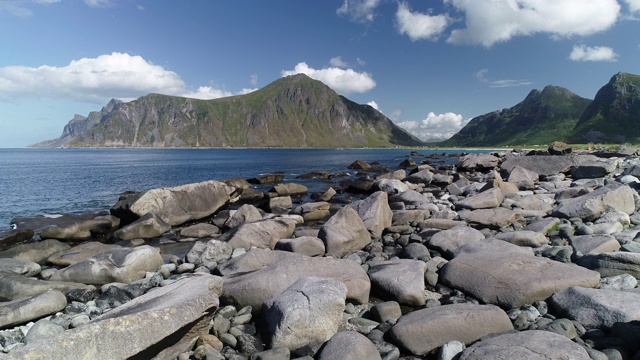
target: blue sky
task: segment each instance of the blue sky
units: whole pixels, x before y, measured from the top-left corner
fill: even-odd
[[[215,1],[207,0],[0,0],[0,147],[21,147],[60,135],[64,126],[76,114],[85,115],[104,106],[112,97],[128,101],[152,92],[201,98],[213,98],[245,93],[260,88],[283,76],[300,72],[322,81],[355,102],[371,104],[400,125],[423,139],[450,137],[475,116],[516,105],[532,90],[549,85],[563,86],[584,97],[593,98],[600,87],[619,71],[640,74],[640,0],[253,0]]]

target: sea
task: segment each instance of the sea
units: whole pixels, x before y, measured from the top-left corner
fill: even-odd
[[[316,179],[297,179],[299,175],[315,171],[344,172],[355,173],[347,167],[356,160],[371,162],[377,161],[391,171],[398,169],[398,165],[415,151],[429,159],[431,163],[456,164],[458,150],[390,149],[38,149],[27,148],[23,149],[0,149],[0,229],[9,228],[13,218],[108,210],[117,202],[120,194],[126,191],[141,191],[162,187],[168,187],[210,180],[222,180],[234,178],[250,178],[271,173],[282,172],[287,182],[298,182],[308,187],[310,192],[325,191],[331,185]],[[414,154],[413,158],[418,164],[426,158]]]

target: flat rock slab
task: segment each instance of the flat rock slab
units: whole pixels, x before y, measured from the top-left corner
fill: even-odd
[[[372,291],[380,296],[383,300],[394,300],[403,305],[416,306],[424,305],[426,300],[425,293],[425,282],[424,275],[427,269],[425,261],[404,259],[395,259],[386,261],[374,262],[370,263],[368,274],[371,281]]]
[[[498,305],[505,308],[517,308],[526,304],[531,304],[535,301],[544,300],[556,292],[572,286],[595,287],[599,285],[600,275],[596,272],[571,264],[566,264],[543,258],[515,253],[498,253],[481,252],[477,253],[460,254],[446,264],[440,271],[440,279],[446,285],[460,290],[486,303]]]
[[[428,241],[426,245],[430,248],[440,252],[449,259],[453,257],[455,252],[461,247],[479,242],[480,242],[486,238],[480,231],[468,226],[455,226],[455,227],[435,233]]]
[[[147,245],[131,248],[122,248],[109,251],[90,258],[84,261],[74,264],[55,273],[50,280],[79,282],[84,284],[101,285],[113,282],[131,283],[133,281],[144,278],[147,272],[155,272],[164,262],[158,249]]]
[[[52,337],[44,341],[32,343],[11,352],[12,357],[18,359],[66,359],[70,360],[97,359],[154,358],[174,358],[184,351],[190,342],[198,336],[198,332],[206,328],[219,304],[218,296],[222,287],[222,278],[205,274],[180,280],[172,284],[147,293],[124,304],[95,319],[89,324],[73,329]],[[180,345],[187,342],[187,346]]]
[[[526,226],[526,221],[519,210],[515,210],[499,207],[500,208],[490,209],[464,210],[459,212],[460,219],[465,221],[470,224],[478,225],[484,227],[488,227],[494,229],[498,229],[513,225],[520,227]]]
[[[517,166],[518,166],[543,176],[555,175],[555,174],[568,172],[572,166],[578,165],[574,156],[548,156],[534,155],[532,156],[516,156],[507,158],[500,166],[501,171],[508,174]]]
[[[608,252],[599,254],[585,255],[576,261],[577,264],[586,268],[594,270],[600,273],[602,277],[606,277],[627,274],[634,276],[636,279],[640,279],[640,253],[620,252]]]
[[[619,322],[625,323],[640,320],[640,293],[603,289],[592,289],[577,287],[570,287],[559,292],[553,295],[551,299],[551,303],[561,315],[570,319],[575,320],[587,328],[594,328],[611,327],[614,323]]]
[[[492,188],[487,190],[463,199],[455,203],[456,208],[461,209],[472,209],[470,210],[480,209],[495,208],[499,206],[504,201],[504,197],[500,188]]]
[[[547,237],[542,233],[526,230],[520,230],[522,231],[517,231],[501,233],[496,234],[495,238],[520,246],[533,247],[539,247],[548,243],[549,241]]]
[[[627,214],[632,214],[635,210],[634,190],[628,186],[617,183],[610,183],[591,192],[571,199],[562,200],[553,212],[552,216],[566,218],[579,217],[585,221],[592,221],[596,219],[606,212],[614,210],[621,211]]]
[[[0,230],[0,251],[2,251],[16,245],[29,240],[34,236],[34,231],[30,229],[10,229],[8,230]]]
[[[8,258],[0,258],[0,271],[7,271],[26,276],[28,277],[36,275],[40,273],[41,269],[40,265],[34,262],[25,260],[20,260]]]
[[[459,170],[472,171],[481,171],[494,168],[498,166],[500,159],[494,155],[488,154],[468,154],[461,157],[458,162],[457,166]]]
[[[61,292],[57,290],[52,290],[27,298],[4,303],[0,303],[0,329],[20,324],[52,314],[64,310],[67,305],[67,301],[65,295]]]
[[[0,253],[0,258],[12,258],[14,259],[32,261],[38,263],[42,263],[52,255],[69,249],[71,246],[58,240],[52,239],[48,239],[38,242],[30,243],[18,245],[8,250],[6,250]]]
[[[8,301],[20,299],[44,293],[51,289],[55,289],[65,293],[72,290],[77,290],[96,291],[95,287],[91,285],[85,285],[80,283],[57,281],[47,281],[30,278],[11,272],[0,271],[0,301]]]
[[[452,340],[457,340],[469,345],[484,336],[494,333],[499,333],[513,330],[513,326],[507,314],[497,306],[489,305],[461,304],[454,304],[427,308],[411,312],[401,317],[388,333],[394,344],[401,346],[413,354],[418,356],[426,354]]]
[[[575,253],[582,255],[589,255],[607,252],[614,252],[620,250],[620,244],[613,235],[581,235],[579,236],[571,236],[569,240],[570,244],[573,248]]]
[[[243,306],[251,305],[254,309],[259,309],[265,301],[279,294],[300,278],[313,276],[338,279],[347,286],[347,299],[360,303],[368,302],[371,285],[368,275],[355,261],[341,259],[309,257],[293,253],[272,250],[253,249],[245,254],[231,260],[227,263],[235,261],[240,263],[230,264],[223,270],[224,280],[224,287],[223,298],[233,303]],[[243,257],[248,257],[248,261],[244,261]]]
[[[275,249],[297,253],[308,256],[322,256],[325,252],[325,246],[323,241],[317,237],[313,236],[301,236],[296,238],[288,239],[283,239],[279,240],[276,244]]]
[[[72,247],[65,251],[63,251],[49,257],[46,261],[52,264],[60,266],[69,266],[105,252],[123,247],[113,244],[105,244],[98,242],[88,242]]]
[[[459,360],[483,360],[487,359],[498,360],[524,359],[531,360],[565,359],[578,360],[591,360],[586,350],[566,337],[549,331],[532,330],[497,336],[474,344],[463,351]]]

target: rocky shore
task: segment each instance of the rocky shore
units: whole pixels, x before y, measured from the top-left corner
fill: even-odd
[[[415,151],[393,170],[356,160],[349,167],[355,178],[316,170],[302,176],[326,180],[326,192],[309,194],[306,187],[278,176],[205,182],[124,194],[109,212],[15,219],[15,229],[0,230],[0,359],[230,359],[234,360],[341,359],[640,359],[640,227],[640,159],[635,149],[623,148],[591,153],[575,153],[557,143],[547,151],[460,155],[455,167],[435,162]],[[260,192],[250,184],[274,184],[270,191]]]

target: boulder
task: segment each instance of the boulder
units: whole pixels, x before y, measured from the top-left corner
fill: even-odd
[[[143,239],[148,239],[158,237],[171,229],[171,226],[165,222],[158,215],[151,213],[147,213],[138,219],[116,231],[113,236],[121,240],[131,240],[140,238]]]
[[[281,293],[266,301],[262,306],[262,316],[265,322],[266,334],[272,347],[284,347],[290,350],[296,350],[305,346],[323,343],[331,338],[338,330],[342,322],[342,316],[344,311],[347,289],[343,282],[330,278],[306,277],[299,279]]]
[[[469,244],[479,242],[486,237],[479,231],[470,227],[462,225],[463,226],[456,226],[450,229],[437,232],[428,240],[427,245],[430,248],[437,250],[447,258],[452,258],[456,250],[461,247]]]
[[[353,202],[347,206],[355,209],[362,220],[366,228],[370,233],[373,238],[381,238],[383,230],[392,225],[393,213],[389,206],[387,192],[379,191],[372,194],[365,199]]]
[[[500,189],[498,188],[491,188],[491,189],[484,191],[461,200],[455,203],[456,208],[461,209],[472,209],[470,210],[480,209],[497,208],[503,202],[504,198]]]
[[[275,197],[271,197],[269,198],[266,206],[269,211],[275,214],[285,214],[289,212],[292,208],[293,204],[291,196],[277,196]]]
[[[551,304],[558,312],[562,316],[570,319],[575,320],[587,328],[608,328],[619,322],[624,323],[635,321],[640,321],[640,309],[637,305],[640,301],[640,294],[632,292],[604,289],[592,289],[577,287],[571,287],[558,292],[551,297]]]
[[[565,155],[569,154],[573,151],[572,150],[571,146],[563,142],[558,141],[554,141],[548,146],[548,151],[550,155]]]
[[[450,229],[457,226],[465,226],[467,222],[449,219],[445,219],[432,218],[426,219],[423,223],[425,228],[437,229],[444,230]]]
[[[604,177],[612,172],[616,170],[617,162],[615,161],[585,161],[579,163],[571,169],[571,174],[572,178],[577,179],[587,179],[600,178]]]
[[[0,301],[8,301],[30,297],[44,293],[50,290],[58,290],[65,293],[75,290],[91,292],[95,292],[96,288],[91,285],[86,285],[73,282],[47,281],[29,278],[12,272],[0,271]]]
[[[325,244],[326,253],[336,257],[341,257],[351,251],[363,249],[366,246],[371,243],[371,236],[364,223],[357,211],[350,207],[343,207],[330,218],[327,221],[320,229],[318,236]]]
[[[279,196],[293,196],[306,194],[308,192],[308,188],[303,185],[295,183],[285,183],[279,184],[274,186],[269,192],[275,192]]]
[[[397,194],[402,193],[409,190],[409,186],[400,180],[394,179],[381,179],[376,181],[374,185],[380,190],[388,194]]]
[[[347,287],[347,298],[358,303],[364,303],[368,301],[371,285],[368,275],[356,262],[349,260],[320,257],[309,257],[293,253],[260,249],[251,249],[245,254],[232,259],[225,263],[219,270],[224,276],[224,289],[223,298],[227,301],[243,306],[250,306],[254,309],[259,309],[265,301],[279,294],[300,278],[314,276],[325,278],[332,278],[342,281]]]
[[[425,218],[425,211],[421,210],[393,210],[392,213],[392,221],[391,226],[411,224],[410,223],[423,221]]]
[[[52,239],[48,239],[38,242],[30,243],[18,245],[8,250],[0,252],[0,258],[12,258],[14,259],[32,261],[38,263],[42,263],[54,254],[65,251],[71,247],[71,246],[58,240]]]
[[[566,218],[579,217],[585,221],[593,221],[607,211],[616,210],[631,214],[635,211],[634,190],[628,186],[615,183],[610,183],[594,191],[575,198],[563,200],[559,202],[559,206],[555,209],[552,215],[556,217],[562,217]]]
[[[215,267],[218,263],[223,262],[231,258],[233,251],[232,246],[226,242],[213,239],[206,243],[196,242],[186,256],[188,262],[197,266],[201,265],[210,268]]]
[[[40,233],[41,238],[46,239],[53,239],[73,241],[83,240],[87,240],[92,238],[94,234],[107,234],[112,228],[112,224],[111,220],[104,218],[91,218],[89,219],[79,218],[75,221],[71,221],[67,223],[49,226],[41,230]]]
[[[393,300],[403,305],[414,306],[420,306],[424,305],[426,300],[425,293],[425,284],[424,275],[427,269],[425,261],[404,259],[395,259],[386,261],[374,261],[369,263],[369,267],[368,274],[371,282],[372,292],[383,300]]]
[[[481,360],[488,359],[501,360],[520,359],[537,360],[560,359],[583,360],[591,360],[591,358],[584,348],[564,336],[548,331],[533,330],[506,334],[490,338],[476,343],[464,350],[458,360]]]
[[[574,253],[579,256],[586,255],[598,254],[608,252],[614,252],[620,250],[620,244],[613,235],[581,235],[579,236],[571,236],[569,239],[570,244],[574,250]]]
[[[409,190],[399,194],[394,194],[389,197],[389,202],[401,202],[407,205],[411,205],[420,206],[431,202],[428,197],[414,190]]]
[[[418,184],[423,184],[427,185],[430,184],[433,179],[434,174],[428,169],[423,169],[425,170],[420,170],[414,173],[411,173],[405,180],[411,183]]]
[[[515,245],[521,246],[534,247],[532,248],[539,247],[545,245],[549,242],[549,239],[542,233],[526,230],[517,231],[501,233],[496,234],[495,237],[500,240],[506,241]]]
[[[67,301],[65,295],[61,292],[57,290],[49,290],[49,291],[30,297],[4,303],[0,303],[0,329],[6,328],[31,321],[64,310],[67,305]]]
[[[0,230],[0,251],[10,248],[16,245],[27,241],[31,239],[34,235],[34,231],[31,229],[9,229],[5,230]]]
[[[273,249],[280,239],[290,238],[293,234],[295,229],[296,221],[292,219],[277,218],[275,219],[267,219],[241,225],[233,232],[227,232],[219,239],[228,242],[231,247],[248,249],[253,246],[261,248],[268,248]]]
[[[184,228],[180,230],[180,236],[190,238],[201,238],[214,236],[220,234],[220,229],[216,225],[205,223],[199,223]]]
[[[329,216],[330,212],[330,204],[327,202],[321,201],[323,202],[317,202],[305,203],[293,209],[291,213],[301,215],[305,221],[317,221]]]
[[[284,179],[284,174],[280,173],[274,173],[248,179],[247,180],[248,183],[253,184],[263,184],[278,183],[283,181]]]
[[[43,341],[28,344],[11,352],[12,358],[49,359],[66,359],[70,360],[95,359],[155,358],[163,359],[174,358],[192,348],[200,332],[206,331],[210,325],[213,312],[217,309],[219,303],[218,296],[221,291],[222,279],[208,274],[203,274],[182,279],[168,285],[147,293],[96,318],[86,325],[72,329]]]
[[[500,166],[501,172],[509,174],[517,165],[528,170],[536,173],[540,176],[549,176],[561,173],[565,173],[569,171],[571,167],[577,164],[575,157],[571,156],[555,156],[534,155],[530,156],[513,156],[506,159]]]
[[[11,272],[28,277],[36,275],[40,273],[41,269],[40,265],[34,262],[26,260],[13,259],[9,258],[0,258],[0,272]]]
[[[534,256],[534,252],[532,248],[520,246],[501,240],[494,238],[488,238],[483,240],[474,242],[470,242],[452,250],[452,257],[454,257],[464,253],[475,253],[486,252],[495,254],[512,253],[517,253],[529,256]]]
[[[494,333],[499,333],[513,330],[513,325],[505,312],[497,306],[489,305],[461,304],[454,304],[427,308],[411,312],[401,317],[394,326],[390,329],[388,334],[393,343],[400,346],[416,356],[424,355],[452,340],[458,340],[468,345],[487,335]]]
[[[637,279],[640,279],[640,253],[620,252],[609,252],[604,253],[585,255],[576,261],[577,264],[586,268],[599,272],[602,277],[617,276],[615,275],[628,274],[633,276]]]
[[[458,170],[469,171],[483,171],[493,169],[498,166],[500,160],[498,157],[488,154],[468,154],[461,157],[458,161],[457,166]]]
[[[145,277],[146,272],[155,272],[164,263],[160,251],[156,248],[146,245],[133,248],[124,248],[116,249],[97,255],[86,260],[72,265],[54,273],[50,280],[59,281],[64,281],[79,282],[84,284],[101,285],[113,282],[131,283],[135,280],[141,279]]]
[[[122,248],[122,246],[111,244],[105,244],[98,242],[86,242],[55,254],[49,257],[46,261],[52,264],[60,266],[68,266],[85,260],[89,258],[111,250]]]
[[[566,264],[543,258],[515,253],[498,253],[481,252],[475,253],[460,254],[443,266],[439,274],[439,278],[444,285],[458,289],[485,303],[498,305],[507,308],[515,308],[541,300],[544,300],[556,292],[572,286],[595,287],[599,285],[600,277],[598,273],[572,264]]]
[[[364,359],[371,360],[381,360],[381,356],[376,347],[366,336],[354,331],[340,331],[333,336],[321,349],[316,358],[318,360],[360,360]]]
[[[376,180],[385,179],[391,179],[402,180],[406,178],[406,170],[402,169],[400,169],[393,172],[383,174],[375,177]]]
[[[235,198],[241,190],[237,188],[218,181],[206,181],[198,183],[188,184],[175,187],[153,189],[145,192],[123,195],[111,210],[111,214],[121,219],[126,223],[130,223],[148,213],[154,213],[166,223],[172,226],[179,225],[189,221],[202,219],[211,215]]]
[[[539,180],[539,176],[538,174],[523,167],[519,166],[515,166],[510,172],[508,176],[507,181],[515,185],[521,190],[533,190],[535,186]]]
[[[522,227],[526,224],[526,220],[522,215],[520,210],[513,210],[501,207],[497,208],[491,209],[465,210],[461,211],[458,214],[461,220],[465,221],[470,224],[482,227],[487,227],[493,229],[500,229],[509,226]]]
[[[361,160],[356,160],[348,166],[348,169],[362,170],[365,171],[371,171],[372,169],[371,165],[365,161]]]
[[[320,256],[324,255],[325,251],[325,247],[323,241],[317,237],[313,236],[301,236],[296,238],[288,239],[282,239],[277,242],[275,248],[277,250],[287,251],[296,253],[308,256]]]
[[[329,187],[326,191],[314,197],[317,201],[324,201],[326,202],[331,200],[337,193],[335,189],[332,188],[334,187]]]

